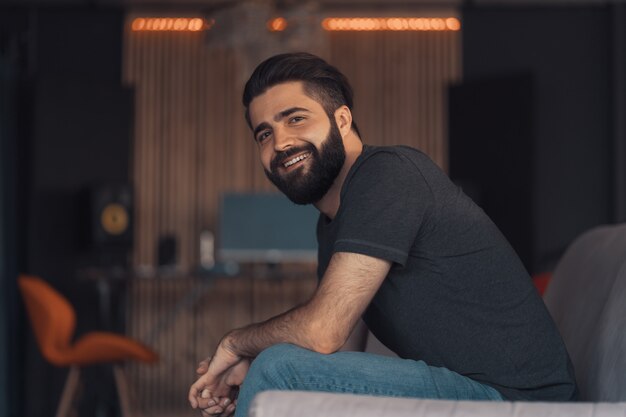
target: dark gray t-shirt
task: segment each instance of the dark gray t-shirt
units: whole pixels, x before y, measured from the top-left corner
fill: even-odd
[[[349,172],[342,189],[339,211],[332,221],[322,214],[318,223],[319,261],[318,274],[321,279],[334,252],[358,253],[393,261],[391,270],[363,316],[368,327],[384,344],[403,358],[422,360],[432,366],[443,367],[496,388],[506,399],[558,401],[574,400],[577,392],[571,363],[560,336],[544,304],[515,252],[485,213],[469,198],[423,153],[409,147],[375,147],[367,146]]]

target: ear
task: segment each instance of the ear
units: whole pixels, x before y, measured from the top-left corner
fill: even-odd
[[[350,109],[346,105],[342,105],[336,110],[334,114],[335,120],[342,137],[344,137],[351,131],[352,123],[352,115]]]

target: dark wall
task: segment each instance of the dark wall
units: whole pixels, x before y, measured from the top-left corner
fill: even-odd
[[[613,148],[614,176],[615,180],[613,184],[615,196],[614,207],[614,221],[619,222],[626,222],[626,4],[617,4],[612,7],[612,27],[613,75],[611,80],[613,96],[613,134],[614,144]]]
[[[90,330],[102,330],[96,283],[82,278],[79,272],[84,267],[101,266],[103,257],[84,240],[85,230],[90,227],[82,195],[85,190],[97,184],[124,183],[129,182],[130,140],[132,113],[132,92],[121,85],[121,71],[123,15],[122,10],[106,10],[91,8],[31,8],[27,9],[14,9],[10,12],[24,19],[26,30],[27,65],[22,68],[23,87],[20,91],[20,100],[28,103],[21,110],[21,115],[26,121],[21,132],[12,139],[19,152],[17,173],[19,216],[16,226],[16,234],[22,237],[24,243],[16,257],[21,260],[13,275],[7,277],[11,285],[3,281],[1,293],[8,289],[16,300],[20,299],[14,284],[17,272],[39,275],[68,297],[77,312],[76,336]],[[18,404],[24,408],[14,415],[33,416],[52,415],[57,406],[68,370],[51,366],[40,355],[26,318],[17,334],[23,356],[19,371],[28,385],[22,388],[30,400]],[[80,415],[95,415],[95,410],[83,404],[93,403],[97,393],[88,389],[83,396]],[[7,17],[5,10],[0,10],[0,15]],[[87,370],[88,379],[94,371]]]
[[[14,191],[10,180],[15,171],[13,163],[16,128],[14,122],[16,113],[17,97],[16,83],[17,73],[17,66],[14,61],[15,55],[10,45],[13,40],[3,36],[0,54],[0,289],[0,317],[15,317],[17,310],[10,296],[11,292],[5,289],[11,288],[13,263],[9,261],[13,256],[11,249],[15,235],[11,227],[14,211],[10,201]],[[0,416],[7,416],[13,414],[12,410],[14,403],[11,397],[10,387],[16,374],[15,370],[10,368],[15,355],[14,345],[11,336],[11,324],[9,320],[0,319],[0,369],[4,370],[0,374]]]
[[[464,81],[461,85],[452,86],[449,91],[449,172],[451,177],[490,217],[513,246],[523,263],[528,267],[534,263],[531,211],[533,207],[532,190],[532,162],[533,158],[532,123],[533,79],[529,74],[517,74],[473,81]]]
[[[611,222],[613,216],[612,103],[612,20],[611,9],[606,7],[510,8],[477,7],[463,9],[463,70],[464,80],[472,81],[521,73],[531,74],[533,82],[532,117],[532,143],[527,144],[533,149],[531,181],[532,210],[529,214],[532,223],[533,263],[528,268],[536,271],[550,266],[574,238],[584,231],[596,225]],[[506,177],[502,177],[501,186],[507,187]]]
[[[14,10],[4,10],[0,15],[0,371],[0,416],[20,416],[24,381],[23,364],[23,336],[24,319],[17,291],[16,277],[19,266],[23,264],[24,244],[25,240],[18,230],[18,225],[23,223],[20,201],[24,195],[19,186],[19,174],[23,167],[20,160],[26,149],[27,123],[24,117],[28,108],[27,92],[28,64],[27,54],[28,20],[25,13]]]

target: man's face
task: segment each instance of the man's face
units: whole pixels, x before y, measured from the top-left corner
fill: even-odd
[[[249,112],[255,140],[259,146],[261,162],[268,178],[291,200],[297,204],[310,204],[319,201],[329,190],[344,164],[345,158],[345,151],[342,138],[334,117],[329,118],[320,103],[306,95],[301,82],[289,82],[274,86],[261,95],[252,100],[249,107]]]

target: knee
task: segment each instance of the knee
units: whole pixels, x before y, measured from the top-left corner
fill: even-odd
[[[278,344],[270,347],[261,352],[253,362],[252,366],[255,367],[264,372],[280,372],[281,368],[288,366],[302,360],[302,356],[305,356],[307,351],[304,349],[291,344]]]
[[[291,344],[286,343],[282,343],[271,346],[264,350],[259,354],[255,360],[260,362],[282,360],[280,359],[286,358],[288,359],[302,354],[308,351],[307,350],[298,346]]]
[[[294,377],[294,372],[297,372],[298,366],[307,360],[307,357],[314,353],[305,349],[289,344],[279,344],[270,347],[260,353],[253,362],[249,370],[247,378],[253,378],[259,380],[278,382],[279,381],[286,381]]]

